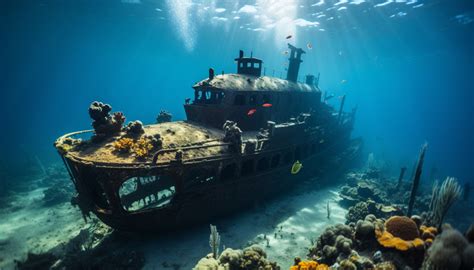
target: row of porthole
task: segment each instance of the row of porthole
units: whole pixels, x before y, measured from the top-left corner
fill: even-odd
[[[262,172],[271,168],[272,169],[276,168],[280,165],[290,165],[293,161],[303,159],[310,155],[315,154],[317,147],[315,143],[312,144],[301,147],[297,147],[294,152],[294,156],[292,152],[286,152],[283,158],[283,162],[281,162],[281,153],[278,153],[272,156],[270,163],[268,157],[263,157],[258,160],[256,168],[254,165],[254,159],[247,159],[242,162],[241,167],[240,176],[246,176],[250,175],[256,171]],[[236,176],[235,172],[237,167],[236,163],[232,163],[225,166],[221,172],[221,180],[228,180],[233,178]]]

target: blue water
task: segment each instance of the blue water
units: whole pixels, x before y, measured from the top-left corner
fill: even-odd
[[[364,137],[366,154],[373,152],[376,158],[383,159],[390,170],[397,172],[400,166],[412,167],[422,143],[429,142],[425,171],[437,167],[440,174],[458,177],[462,181],[473,181],[474,96],[472,79],[474,74],[474,1],[439,1],[420,0],[374,1],[213,1],[86,1],[37,0],[33,1],[0,1],[0,75],[2,130],[0,134],[1,161],[5,167],[21,166],[25,156],[36,155],[45,162],[57,161],[58,157],[52,144],[57,137],[68,132],[91,128],[86,108],[94,99],[110,103],[115,110],[124,112],[128,120],[141,120],[145,123],[153,123],[161,108],[170,111],[175,119],[184,119],[183,100],[193,96],[192,83],[207,77],[208,68],[213,67],[217,72],[234,73],[236,69],[233,59],[237,57],[239,49],[263,59],[266,75],[285,76],[286,57],[284,53],[287,41],[306,49],[300,75],[321,73],[320,88],[338,96],[347,94],[347,110],[357,105],[358,111],[354,135]],[[338,106],[339,99],[335,98],[331,101]]]

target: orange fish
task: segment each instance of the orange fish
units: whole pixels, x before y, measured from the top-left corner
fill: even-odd
[[[249,116],[251,116],[258,110],[254,109],[250,109],[247,114]]]
[[[268,103],[265,103],[261,106],[267,108],[272,107],[272,104]]]

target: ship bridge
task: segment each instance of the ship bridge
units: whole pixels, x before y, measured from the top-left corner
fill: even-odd
[[[266,126],[267,121],[282,122],[287,121],[291,118],[310,111],[317,111],[321,101],[321,93],[318,87],[313,82],[315,77],[307,74],[306,83],[296,82],[302,50],[289,45],[289,48],[297,52],[290,54],[290,62],[287,79],[283,79],[261,75],[263,60],[251,57],[244,57],[243,51],[239,52],[239,57],[235,59],[237,63],[237,74],[230,74],[214,75],[214,70],[210,69],[208,78],[198,82],[193,86],[194,92],[194,99],[188,99],[184,106],[188,121],[196,122],[218,128],[222,127],[223,123],[227,120],[235,121],[242,130],[257,130]]]

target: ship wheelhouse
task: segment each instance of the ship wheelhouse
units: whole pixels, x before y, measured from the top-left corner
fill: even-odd
[[[300,83],[291,79],[297,77],[301,54],[292,54],[290,61],[290,66],[299,65],[288,70],[297,74],[288,74],[288,80],[265,76],[261,76],[262,60],[251,57],[244,57],[241,50],[239,57],[235,59],[237,63],[237,74],[230,74],[214,75],[214,71],[210,69],[208,78],[194,84],[194,98],[188,100],[184,106],[188,121],[206,125],[220,129],[227,119],[233,121],[244,131],[258,130],[266,125],[268,121],[279,122],[287,121],[291,118],[297,117],[300,113],[317,112],[321,99],[321,92],[317,86],[313,84],[314,76],[308,74],[306,83]]]

